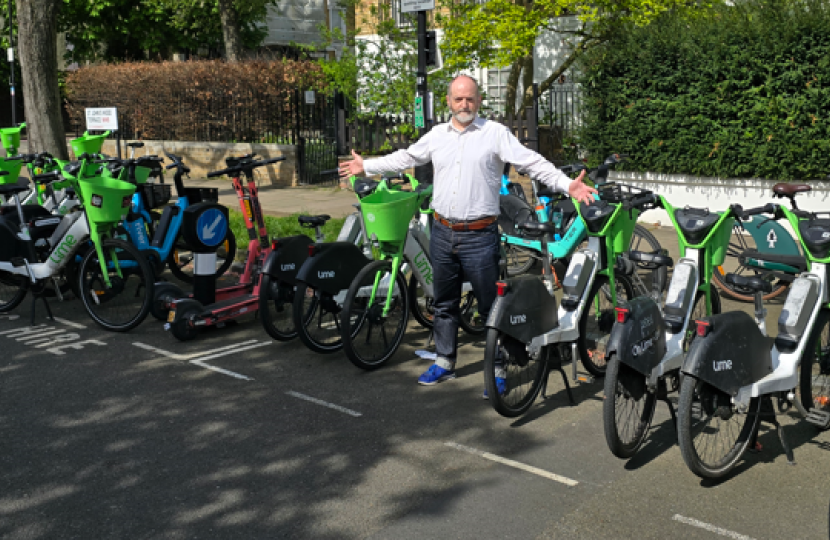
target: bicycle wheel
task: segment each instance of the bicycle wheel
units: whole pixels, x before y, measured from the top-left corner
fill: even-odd
[[[459,325],[465,332],[471,335],[483,335],[487,330],[486,321],[481,315],[478,310],[478,302],[473,292],[470,291],[462,295],[460,307],[460,314]]]
[[[280,341],[288,341],[294,339],[298,334],[293,317],[294,287],[273,278],[267,274],[262,274],[260,286],[259,305],[259,312],[261,321],[266,332],[274,339]]]
[[[819,414],[812,414],[811,423],[821,430],[830,429],[830,311],[822,310],[819,315],[810,335],[801,359],[799,379],[799,384],[796,390],[796,398],[795,403],[800,413],[805,417],[812,411]]]
[[[597,275],[595,279],[579,322],[579,336],[577,343],[582,364],[590,374],[596,377],[604,376],[607,366],[605,356],[605,347],[608,341],[614,323],[616,319],[608,278],[603,275]],[[615,274],[616,285],[617,305],[621,305],[633,297],[633,287],[630,280],[625,275]]]
[[[178,238],[175,243],[167,259],[168,266],[172,274],[178,279],[186,283],[192,283],[193,279],[194,263],[195,253],[184,243],[183,239]],[[220,246],[216,253],[216,263],[217,265],[216,276],[218,278],[225,274],[234,261],[237,250],[236,240],[232,230],[228,228],[224,242]]]
[[[516,417],[525,413],[533,404],[541,388],[546,371],[547,354],[554,354],[549,347],[545,347],[536,360],[528,355],[525,344],[493,328],[488,328],[487,334],[484,363],[484,381],[490,403],[499,414],[506,417]],[[504,379],[503,391],[500,393],[497,378]]]
[[[153,296],[154,277],[152,269],[137,249],[129,243],[115,239],[105,239],[101,245],[110,286],[106,285],[96,249],[89,249],[80,264],[77,274],[78,288],[83,305],[93,320],[107,330],[124,332],[133,328],[142,322],[149,312]]]
[[[686,374],[681,385],[678,409],[678,441],[683,459],[692,472],[703,478],[719,478],[728,473],[735,465],[745,452],[756,429],[759,418],[761,399],[752,397],[747,413],[739,413],[731,400],[731,396],[692,376]]]
[[[645,294],[649,294],[653,289],[653,285],[655,281],[659,284],[659,290],[664,291],[667,285],[667,268],[663,266],[652,267],[654,266],[647,263],[635,262],[637,268],[637,276],[645,288]],[[659,253],[662,248],[659,242],[653,234],[640,224],[635,224],[635,226],[630,243],[629,250],[642,251],[650,253]]]
[[[24,299],[28,290],[28,285],[29,281],[23,276],[3,271],[0,274],[0,312],[7,312],[17,307]]]
[[[628,459],[634,455],[644,440],[656,407],[656,394],[647,390],[646,377],[629,366],[620,362],[619,357],[612,353],[608,359],[604,390],[606,395],[603,404],[603,418],[605,437],[609,448],[614,455],[622,459]]]
[[[304,283],[299,283],[294,294],[292,313],[292,321],[301,340],[310,350],[320,354],[328,354],[336,352],[342,348],[341,328],[339,318],[343,307],[338,301],[338,297],[342,297],[342,292],[337,297],[310,287]]]
[[[403,275],[398,271],[393,284],[392,275],[392,265],[390,261],[375,261],[362,269],[352,282],[345,299],[341,320],[343,343],[345,352],[354,365],[366,370],[373,370],[378,368],[391,358],[398,348],[405,332],[409,313],[409,297],[406,291],[407,285]],[[383,312],[389,299],[389,310],[385,316]],[[372,299],[371,296],[375,283],[379,284]]]
[[[507,261],[506,270],[508,277],[511,277],[523,274],[529,271],[535,263],[537,255],[536,251],[531,249],[511,244],[505,242],[504,245],[505,256]]]
[[[713,275],[713,282],[729,297],[739,301],[754,302],[754,292],[738,286],[726,283],[725,274],[732,273],[749,277],[760,277],[774,282],[772,291],[764,295],[762,299],[766,301],[781,295],[789,286],[789,282],[782,280],[775,280],[773,272],[755,267],[749,267],[741,264],[739,258],[742,253],[748,249],[755,249],[756,245],[752,237],[743,233],[743,228],[737,221],[733,228],[733,233],[727,248],[726,257],[723,264],[715,268]]]
[[[412,314],[416,321],[423,327],[427,329],[432,329],[434,316],[433,299],[425,297],[423,289],[414,274],[409,277],[408,289],[410,300],[410,306]]]

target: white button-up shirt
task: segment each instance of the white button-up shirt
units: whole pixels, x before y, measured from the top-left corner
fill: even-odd
[[[384,157],[364,160],[364,172],[369,176],[384,173],[396,173],[432,161],[434,168],[434,182],[432,208],[446,219],[469,221],[488,216],[499,216],[499,194],[504,163],[510,163],[520,172],[525,173],[556,191],[567,193],[572,180],[539,154],[523,146],[507,127],[498,123],[478,117],[463,130],[458,130],[451,122],[437,125],[413,145]]]

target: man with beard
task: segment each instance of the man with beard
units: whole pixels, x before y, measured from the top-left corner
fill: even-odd
[[[573,181],[539,154],[524,147],[504,125],[477,117],[482,98],[476,81],[471,77],[459,74],[449,85],[447,103],[452,113],[452,121],[434,127],[412,146],[384,157],[365,161],[352,150],[353,160],[340,165],[340,177],[365,174],[369,176],[387,172],[400,172],[432,161],[434,168],[434,185],[432,205],[435,221],[430,242],[430,253],[433,266],[435,363],[418,379],[418,384],[430,386],[454,378],[462,285],[465,279],[471,283],[481,317],[485,320],[496,297],[500,255],[497,219],[499,214],[499,194],[504,164],[508,163],[558,192],[568,193],[580,202],[590,202],[596,190],[582,183],[584,172]],[[506,387],[504,379],[497,373],[496,382],[501,393]]]

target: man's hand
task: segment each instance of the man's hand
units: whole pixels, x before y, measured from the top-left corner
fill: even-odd
[[[594,200],[593,194],[597,193],[596,189],[588,186],[582,182],[586,172],[583,170],[576,179],[571,182],[568,191],[569,195],[579,202],[589,204]]]
[[[351,152],[353,159],[352,161],[342,162],[339,166],[339,172],[341,179],[341,187],[343,187],[343,182],[347,183],[347,179],[351,176],[358,176],[365,173],[363,166],[364,161],[362,157],[353,150]]]

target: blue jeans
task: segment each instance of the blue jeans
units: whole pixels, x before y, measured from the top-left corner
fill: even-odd
[[[434,336],[436,351],[440,361],[442,356],[447,362],[437,362],[447,369],[453,369],[456,359],[457,343],[462,285],[464,281],[470,281],[478,304],[478,312],[485,321],[497,294],[496,282],[499,278],[500,243],[497,222],[477,231],[454,231],[435,220],[432,230],[430,244],[430,253],[433,266],[434,308]]]

